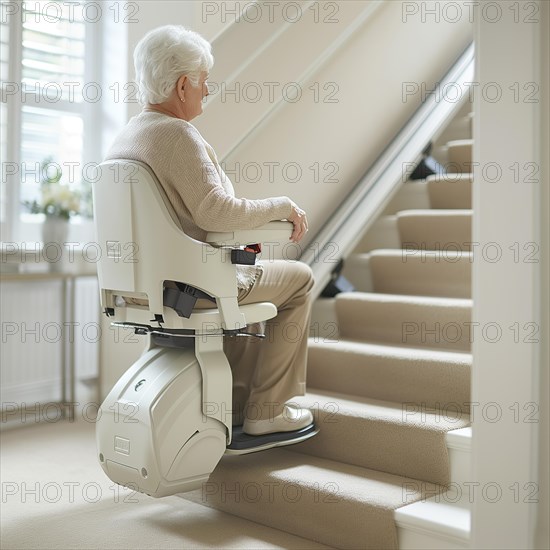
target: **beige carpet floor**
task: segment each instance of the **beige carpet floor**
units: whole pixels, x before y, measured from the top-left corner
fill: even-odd
[[[4,550],[149,549],[271,549],[280,548],[300,550],[329,548],[323,545],[173,496],[161,499],[155,499],[115,485],[105,476],[96,459],[94,423],[81,421],[75,422],[62,421],[50,424],[35,424],[21,428],[2,431],[0,435],[0,475],[2,487],[0,548]]]

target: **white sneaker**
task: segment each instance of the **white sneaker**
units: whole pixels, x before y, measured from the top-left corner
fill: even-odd
[[[272,419],[260,420],[253,420],[246,418],[243,424],[243,432],[250,435],[260,435],[272,433],[295,431],[307,427],[313,423],[313,415],[309,409],[303,409],[293,405],[285,404],[282,413]]]

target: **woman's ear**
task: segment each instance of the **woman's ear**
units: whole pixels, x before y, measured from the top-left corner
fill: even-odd
[[[187,76],[183,75],[178,79],[176,86],[176,90],[177,94],[181,101],[184,101],[184,91],[185,85],[187,81]]]

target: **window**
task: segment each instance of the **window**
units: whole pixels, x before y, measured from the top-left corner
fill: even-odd
[[[100,77],[93,54],[100,30],[100,23],[83,20],[82,2],[32,0],[21,2],[3,2],[1,8],[1,64],[2,80],[1,95],[2,181],[0,207],[0,220],[2,224],[2,240],[23,240],[31,236],[40,241],[38,229],[44,215],[29,213],[23,202],[38,199],[40,194],[40,181],[45,174],[44,165],[48,166],[48,173],[61,170],[61,182],[82,193],[83,199],[81,212],[89,212],[89,189],[82,177],[84,164],[99,157],[99,124],[90,124],[97,97]]]

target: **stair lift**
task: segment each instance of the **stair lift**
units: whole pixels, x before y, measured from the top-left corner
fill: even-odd
[[[315,435],[318,431],[314,424],[292,432],[253,437],[232,426],[232,373],[223,349],[223,335],[232,333],[245,337],[263,337],[243,332],[247,325],[264,321],[277,316],[275,304],[267,302],[239,305],[237,300],[236,263],[254,264],[259,246],[246,246],[252,243],[287,242],[292,230],[292,223],[284,221],[271,222],[257,229],[207,234],[207,244],[191,238],[179,229],[176,215],[155,175],[145,163],[120,159],[102,163],[100,177],[93,184],[94,216],[97,240],[102,253],[97,265],[102,310],[116,326],[129,328],[147,337],[147,346],[141,356],[119,379],[100,407],[96,424],[96,441],[100,463],[107,476],[116,483],[157,498],[200,488],[225,453],[244,454],[276,446],[297,443]],[[198,298],[212,299],[212,309],[193,309]],[[147,298],[148,306],[131,304],[126,298]],[[164,281],[176,282],[165,286]]]

